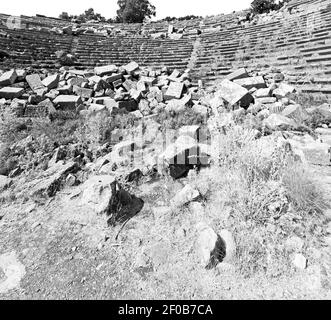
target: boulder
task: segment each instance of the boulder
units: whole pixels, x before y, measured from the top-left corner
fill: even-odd
[[[106,115],[109,114],[109,111],[107,107],[103,105],[97,104],[90,104],[88,108],[89,113],[94,115],[98,114],[103,113]]]
[[[255,101],[256,104],[260,104],[264,105],[273,104],[277,102],[277,99],[274,97],[264,97],[260,98],[256,98]]]
[[[164,96],[165,101],[166,100],[175,99],[180,99],[182,95],[184,88],[184,84],[182,83],[175,82],[171,82]]]
[[[241,68],[233,72],[228,75],[227,75],[225,79],[230,80],[228,81],[232,81],[243,78],[247,78],[248,76],[247,72],[245,68]]]
[[[219,234],[221,238],[223,241],[223,249],[225,249],[225,256],[221,262],[228,263],[232,262],[235,258],[236,252],[236,246],[232,233],[227,230],[223,229]]]
[[[53,101],[54,104],[62,109],[66,109],[75,110],[82,102],[81,98],[79,96],[71,95],[58,95]]]
[[[259,98],[263,98],[270,97],[271,90],[269,89],[271,88],[261,88],[257,90],[253,93],[254,97]]]
[[[23,88],[9,87],[5,87],[1,89],[0,90],[0,98],[11,99],[18,98],[22,96],[24,92],[24,90]]]
[[[300,238],[297,236],[293,236],[289,238],[288,238],[285,243],[285,246],[288,251],[293,251],[298,253],[301,252],[302,249],[304,245],[304,241]]]
[[[41,80],[39,75],[37,74],[31,74],[33,75],[28,75],[26,76],[26,80],[30,87],[34,92],[38,92],[40,89],[44,89],[45,87]]]
[[[116,72],[117,72],[118,68],[117,69],[116,65],[107,65],[105,66],[95,67],[94,70],[95,74],[99,76],[110,75]]]
[[[290,105],[285,108],[282,112],[281,114],[298,122],[302,122],[308,119],[309,117],[308,113],[305,111],[301,105],[295,104],[297,105]]]
[[[264,120],[263,119],[263,124],[268,128],[271,130],[288,130],[295,129],[297,126],[296,122],[293,120],[286,117],[282,115],[273,113],[269,117]]]
[[[75,172],[78,168],[77,164],[72,161],[67,162],[69,163],[64,163],[64,161],[59,161],[44,172],[35,180],[28,184],[27,188],[31,197],[50,197],[55,195],[61,185],[67,174],[71,172]]]
[[[290,94],[296,91],[294,87],[284,83],[281,83],[277,89],[273,90],[273,94],[277,99],[281,99],[286,97]]]
[[[79,86],[75,85],[73,87],[73,93],[74,93],[82,98],[87,99],[91,98],[93,94],[93,89],[83,88]]]
[[[330,152],[329,154],[330,145],[326,143],[321,142],[306,134],[306,135],[299,137],[294,136],[288,140],[288,141],[296,152],[301,154],[302,160],[304,162],[313,164],[318,165],[330,165]]]
[[[299,269],[303,270],[307,268],[307,260],[302,254],[298,253],[296,253],[293,257],[293,258],[292,262],[295,267]]]
[[[107,213],[110,217],[107,222],[109,226],[116,226],[117,224],[121,224],[128,220],[137,214],[142,210],[144,205],[144,201],[136,196],[131,194],[127,191],[122,188],[118,183],[114,183],[116,184],[112,184],[112,196],[111,200],[109,204],[109,208]]]
[[[124,70],[129,74],[130,74],[138,69],[139,69],[139,67],[138,63],[131,61],[133,62],[128,63],[127,65],[123,66]]]
[[[218,263],[223,261],[225,254],[225,244],[221,237],[210,227],[204,223],[199,223],[196,228],[198,232],[197,247],[198,254],[200,258],[202,265],[207,269],[211,269],[217,266]]]
[[[9,184],[11,180],[7,177],[8,176],[0,175],[0,191],[4,189],[8,184],[9,186]]]
[[[216,92],[216,96],[220,96],[222,98],[231,105],[234,105],[239,102],[242,107],[249,107],[250,103],[252,103],[254,99],[247,89],[246,89],[241,86],[226,79],[221,82],[221,83],[218,87],[218,91]]]
[[[124,109],[129,112],[135,111],[138,110],[138,104],[136,100],[132,99],[130,100],[118,101],[118,105],[119,109]]]
[[[193,188],[189,185],[186,185],[182,190],[177,193],[175,197],[171,200],[171,205],[175,207],[179,207],[184,205],[192,201],[196,200],[199,196],[199,191]]]
[[[11,85],[14,83],[17,78],[17,74],[15,70],[11,70],[4,73],[0,76],[0,87]]]
[[[57,74],[49,76],[42,81],[42,84],[50,90],[50,89],[54,89],[57,88],[59,81],[59,76],[60,75]]]
[[[249,90],[253,88],[259,89],[267,87],[264,78],[261,76],[257,76],[255,77],[243,78],[234,80],[233,82]]]
[[[92,176],[80,186],[81,191],[80,204],[83,206],[89,206],[94,211],[98,214],[102,214],[106,213],[109,208],[110,201],[113,195],[112,189],[112,185],[116,183],[115,177],[111,175],[101,175],[99,176]]]

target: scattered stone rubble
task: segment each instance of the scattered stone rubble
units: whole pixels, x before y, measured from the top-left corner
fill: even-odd
[[[61,111],[69,111],[80,115],[86,120],[98,116],[105,117],[120,114],[132,114],[145,128],[145,135],[141,137],[134,132],[129,133],[117,132],[122,139],[115,145],[102,147],[101,156],[93,160],[88,151],[74,145],[70,151],[67,147],[60,147],[55,150],[48,162],[48,168],[36,179],[29,183],[29,193],[31,197],[52,197],[64,185],[70,186],[79,185],[71,197],[79,197],[81,205],[90,207],[98,214],[106,214],[110,216],[108,224],[112,226],[123,223],[140,211],[144,205],[143,200],[125,190],[120,181],[136,182],[145,175],[155,172],[162,174],[169,171],[171,178],[179,179],[187,176],[190,171],[199,169],[212,163],[215,149],[209,141],[213,133],[213,123],[209,121],[206,129],[199,125],[185,126],[175,131],[166,148],[162,149],[160,124],[155,121],[155,117],[161,113],[165,113],[172,117],[190,108],[202,116],[213,115],[214,119],[223,119],[223,123],[217,123],[226,132],[226,127],[229,123],[250,121],[261,123],[257,130],[256,138],[274,131],[288,131],[286,138],[291,144],[295,153],[299,155],[301,161],[310,160],[309,153],[317,150],[325,163],[330,163],[329,145],[309,135],[309,129],[303,124],[314,115],[318,116],[318,126],[331,127],[331,107],[327,105],[305,109],[294,101],[295,88],[285,83],[280,72],[271,75],[251,74],[245,69],[236,70],[217,85],[212,95],[208,99],[200,89],[192,86],[190,78],[190,69],[183,72],[177,70],[141,68],[135,61],[123,66],[107,65],[83,71],[63,66],[57,73],[44,71],[35,74],[31,69],[23,70],[17,69],[0,73],[0,110],[8,110],[18,117],[50,117]],[[223,260],[229,263],[235,254],[235,242],[230,232],[225,229],[218,234],[208,225],[198,227],[199,235],[198,245],[204,267],[211,268]],[[171,204],[174,208],[182,206],[200,198],[200,192],[187,183],[180,192],[172,199]],[[23,169],[15,168],[7,176],[0,176],[0,189],[7,187],[10,177],[19,176]],[[306,262],[297,252],[292,263],[299,268],[304,269]],[[301,135],[302,139],[310,139],[311,144],[302,146],[294,134],[295,131],[305,131]],[[144,151],[143,161],[138,165],[132,164],[130,160],[134,154],[136,159]],[[90,177],[84,179],[76,173],[84,169]],[[287,247],[302,246],[296,238]]]

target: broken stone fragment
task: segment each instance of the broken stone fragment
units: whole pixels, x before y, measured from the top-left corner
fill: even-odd
[[[158,169],[161,174],[168,167],[170,175],[175,179],[178,179],[186,176],[189,171],[195,167],[199,167],[208,165],[209,153],[208,147],[202,144],[198,144],[196,140],[191,137],[187,136],[180,136],[175,143],[169,145],[164,152],[159,155],[158,160],[159,167]]]
[[[130,90],[138,88],[137,87],[137,86],[136,82],[135,82],[131,80],[127,80],[122,84],[125,89],[129,92]]]
[[[9,87],[5,87],[1,89],[0,90],[0,98],[11,99],[18,98],[22,96],[24,92],[24,89],[22,88]]]
[[[130,74],[138,69],[139,67],[138,63],[137,63],[133,61],[134,62],[131,62],[124,66],[123,67],[128,74]]]
[[[119,109],[125,109],[129,112],[130,112],[138,110],[138,104],[136,100],[132,99],[131,100],[119,101],[118,104]]]
[[[188,184],[183,189],[179,191],[176,195],[171,201],[171,205],[175,207],[179,207],[184,205],[196,199],[200,196],[199,191],[193,188]]]
[[[77,164],[71,161],[65,164],[63,161],[59,161],[59,162],[52,166],[44,172],[35,180],[28,184],[28,190],[31,197],[49,197],[54,196],[59,189],[61,185],[62,181],[66,176],[67,173],[71,172],[75,172],[78,168]]]
[[[200,260],[203,266],[207,269],[211,269],[217,266],[218,263],[223,261],[226,254],[225,241],[210,227],[204,223],[199,223],[196,228],[199,235],[197,241],[197,249]]]
[[[26,72],[24,69],[16,69],[17,79],[19,81],[24,81],[27,73]]]
[[[45,117],[56,112],[56,110],[54,107],[53,103],[48,99],[42,101],[36,106],[32,105],[28,105],[25,109],[25,116],[30,117]]]
[[[37,74],[31,74],[33,75],[28,75],[26,76],[26,80],[32,90],[35,92],[40,89],[46,88],[42,82],[39,75]]]
[[[226,79],[221,82],[221,83],[218,87],[218,91],[216,92],[216,96],[220,96],[222,98],[231,105],[234,105],[239,102],[242,107],[249,107],[250,103],[253,102],[254,98],[252,96],[248,91],[248,90],[237,84]]]
[[[93,91],[92,89],[84,88],[80,87],[76,85],[74,85],[73,88],[73,93],[74,93],[79,96],[85,99],[87,99],[91,97],[92,97]]]
[[[139,109],[144,116],[146,116],[150,114],[151,110],[149,106],[149,102],[147,100],[143,99],[141,101],[140,99],[139,105]]]
[[[272,104],[278,101],[277,100],[275,97],[263,97],[261,98],[256,98],[255,101],[256,104],[263,104],[261,105],[268,104]]]
[[[81,104],[82,102],[81,98],[79,96],[71,95],[60,95],[56,97],[53,102],[56,106],[58,106],[62,109],[66,109],[75,110],[77,106]]]
[[[304,241],[300,238],[297,236],[292,236],[286,240],[285,246],[288,251],[293,251],[298,253],[301,252],[302,249],[304,245]]]
[[[256,90],[253,95],[257,98],[261,98],[270,97],[271,90],[269,89],[271,88],[261,88],[257,90]]]
[[[239,69],[233,72],[228,75],[227,75],[225,79],[230,80],[228,81],[233,81],[237,79],[245,78],[249,77],[248,76],[247,72],[245,68],[240,68],[242,69]]]
[[[11,70],[4,73],[0,76],[0,87],[6,86],[8,85],[12,85],[15,81],[17,78],[17,74],[15,70]]]
[[[152,77],[142,76],[141,78],[140,76],[140,81],[141,81],[148,85],[148,86],[152,86],[156,84],[157,80],[157,79]],[[139,91],[138,87],[137,88]]]
[[[68,85],[73,86],[77,86],[82,87],[83,84],[87,82],[87,79],[80,77],[75,77],[73,78],[72,78],[67,81]]]
[[[11,180],[11,178],[10,180],[7,176],[1,175],[0,176],[0,191],[1,191],[6,187],[8,186]]]
[[[49,76],[42,81],[42,84],[50,90],[50,89],[54,89],[57,88],[59,81],[59,76],[60,75],[57,74]]]
[[[118,224],[123,223],[137,214],[141,211],[144,205],[144,201],[134,195],[123,189],[121,185],[117,183],[111,185],[112,189],[112,196],[110,200],[108,208],[107,213],[110,217],[107,222],[109,226],[115,226]]]
[[[233,81],[235,83],[249,90],[253,88],[259,89],[264,88],[266,88],[266,84],[264,78],[261,76],[256,76],[258,77],[253,77],[237,79]]]
[[[164,96],[165,101],[166,100],[175,99],[180,99],[182,95],[184,89],[184,85],[183,83],[171,82]]]
[[[220,236],[224,242],[225,256],[222,261],[222,262],[227,263],[231,263],[235,259],[236,251],[236,246],[234,238],[231,232],[227,230],[224,229],[220,231]]]
[[[305,111],[301,105],[295,104],[297,105],[290,105],[285,108],[282,112],[282,115],[292,119],[299,122],[302,122],[308,119],[309,117],[308,113]]]
[[[114,65],[108,65],[104,66],[96,67],[94,69],[95,74],[99,76],[110,75],[113,73],[117,72],[118,68]]]
[[[113,195],[112,190],[112,184],[114,184],[116,180],[114,176],[108,175],[101,175],[99,176],[92,176],[80,186],[81,192],[81,199],[80,204],[84,206],[84,205],[88,205],[94,211],[98,214],[102,214],[107,213],[110,201]]]
[[[286,117],[282,115],[273,113],[268,118],[263,121],[264,125],[271,130],[288,130],[295,129],[297,126],[295,121]]]
[[[273,94],[276,98],[280,99],[286,97],[290,94],[294,92],[295,92],[295,88],[287,84],[283,83],[281,83],[277,89],[273,90]]]
[[[299,269],[303,270],[307,268],[307,260],[302,254],[298,253],[296,253],[293,257],[293,258],[292,262],[295,267]]]

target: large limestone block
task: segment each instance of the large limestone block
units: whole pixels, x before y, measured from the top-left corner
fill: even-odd
[[[59,81],[59,76],[60,75],[57,74],[49,76],[42,81],[42,84],[49,89],[53,89],[57,88]]]
[[[15,70],[11,70],[4,73],[0,76],[0,87],[10,85],[14,83],[17,77],[17,74]]]
[[[221,82],[221,83],[218,88],[216,95],[221,97],[231,105],[233,105],[237,103],[241,103],[239,104],[244,107],[248,107],[253,100],[254,100],[252,96],[248,91],[247,89],[241,86],[226,79]]]
[[[18,98],[23,95],[24,90],[23,88],[9,87],[5,87],[1,89],[0,90],[0,98],[11,99]]]
[[[45,88],[45,87],[40,78],[38,74],[34,74],[26,76],[26,80],[32,90],[35,92],[41,89]]]
[[[53,103],[58,106],[64,109],[75,109],[78,105],[82,103],[82,101],[80,97],[79,96],[71,95],[59,95],[54,99]]]
[[[113,73],[117,72],[118,68],[117,69],[116,65],[107,65],[105,66],[95,67],[94,71],[96,75],[100,76],[109,75]]]
[[[184,87],[184,84],[182,83],[175,82],[171,82],[164,96],[165,100],[176,99],[180,99],[182,95]]]
[[[243,87],[250,91],[251,88],[262,89],[260,88],[265,88],[267,87],[264,79],[262,76],[255,76],[257,77],[253,77],[238,79],[234,80],[234,83],[238,84]]]
[[[245,68],[241,68],[233,72],[226,76],[226,79],[230,81],[234,81],[234,80],[243,78],[247,78],[248,76],[247,72]]]

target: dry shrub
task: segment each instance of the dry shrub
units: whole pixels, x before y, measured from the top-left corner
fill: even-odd
[[[297,211],[302,212],[309,214],[322,213],[326,208],[326,203],[322,195],[322,191],[318,189],[317,185],[313,182],[309,173],[305,167],[296,163],[292,163],[282,170],[282,180],[287,192],[289,200],[294,206]]]
[[[6,111],[1,115],[0,120],[0,143],[9,144],[9,145],[14,143],[26,137],[27,135],[28,123],[26,119],[23,119],[15,117],[14,115],[7,111]]]
[[[254,140],[253,131],[234,126],[227,129],[227,134],[220,137],[217,144],[218,158],[214,161],[214,165],[205,171],[201,172],[195,180],[193,185],[201,192],[203,189],[208,214],[218,230],[225,228],[233,232],[237,245],[237,262],[239,270],[245,275],[249,276],[261,271],[271,276],[277,276],[291,270],[289,258],[285,251],[284,246],[285,239],[298,233],[304,237],[311,236],[311,242],[319,235],[313,229],[319,222],[318,213],[325,208],[321,194],[313,183],[300,163],[294,162],[290,150],[285,142],[275,136]],[[295,220],[296,212],[310,213],[309,219]],[[307,230],[303,229],[307,225]]]

